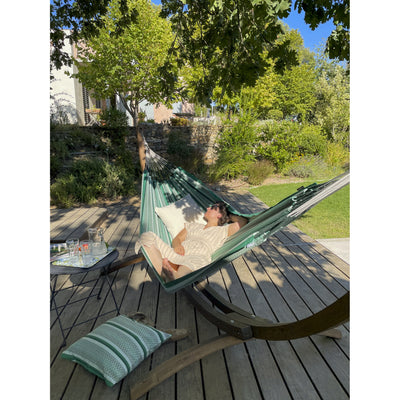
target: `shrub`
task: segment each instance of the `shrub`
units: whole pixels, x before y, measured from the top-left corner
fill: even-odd
[[[142,111],[138,113],[138,117],[139,123],[140,123],[144,122],[146,117],[146,113]]]
[[[261,157],[271,161],[279,172],[283,169],[285,165],[300,156],[298,141],[297,137],[300,130],[300,126],[299,124],[287,121],[283,121],[278,123],[274,122],[268,122],[262,127],[263,135],[262,133],[263,143],[257,148],[257,152]]]
[[[279,110],[275,110],[273,109],[268,111],[268,118],[272,119],[273,120],[278,121],[283,119],[283,112]]]
[[[249,166],[247,170],[248,183],[252,185],[260,185],[267,177],[273,173],[275,168],[271,161],[266,160],[262,160],[254,163]]]
[[[108,127],[109,128],[114,128],[127,127],[128,125],[128,117],[125,112],[121,111],[117,109],[110,108],[100,112],[100,117],[103,122],[104,126]]]
[[[81,203],[88,204],[94,203],[100,198],[104,198],[113,199],[119,196],[134,194],[135,190],[133,184],[133,176],[129,176],[126,171],[111,164],[101,159],[76,160],[71,166],[70,170],[57,178],[50,188],[51,199],[52,203],[60,207],[71,207],[72,205]]]
[[[274,122],[269,122],[262,126],[264,143],[261,144],[257,150],[258,154],[264,158],[270,160],[276,167],[279,172],[283,171],[285,167],[297,160],[301,157],[307,155],[319,155],[324,156],[326,152],[328,141],[319,126],[310,125],[287,121],[283,121],[278,123]]]
[[[210,173],[212,179],[218,180],[222,178],[232,179],[246,172],[251,164],[255,162],[255,148],[258,141],[258,135],[254,126],[255,122],[255,116],[248,110],[242,110],[237,121],[233,126],[225,128],[220,134],[216,141],[217,145],[217,161],[212,167]]]
[[[350,160],[350,154],[348,149],[340,143],[334,142],[328,142],[327,144],[326,151],[324,157],[325,160],[328,165],[333,167],[348,168]]]
[[[327,176],[329,173],[329,168],[323,159],[319,156],[314,156],[308,155],[300,158],[292,162],[283,170],[284,174],[301,178],[314,178]]]
[[[189,124],[189,120],[185,118],[179,117],[175,117],[170,119],[170,124],[173,126],[188,126]]]
[[[300,154],[309,155],[319,155],[323,156],[325,154],[328,142],[326,136],[322,132],[321,126],[311,125],[302,125],[300,133],[298,137],[298,142],[299,150]]]
[[[102,111],[101,116],[103,123],[104,128],[103,132],[105,136],[111,139],[111,143],[114,145],[120,146],[124,144],[126,135],[128,134],[128,118],[125,112],[115,109],[109,109]]]

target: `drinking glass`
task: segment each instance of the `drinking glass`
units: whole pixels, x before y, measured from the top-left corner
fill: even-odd
[[[66,241],[66,242],[69,252],[69,257],[73,263],[75,261],[78,255],[78,251],[79,239],[70,239]]]
[[[92,260],[92,245],[91,241],[81,241],[79,246],[81,254],[83,264],[86,265],[88,265]]]

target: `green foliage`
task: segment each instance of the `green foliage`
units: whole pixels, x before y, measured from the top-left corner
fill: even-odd
[[[336,143],[328,142],[327,147],[324,158],[328,165],[333,167],[337,167],[341,168],[348,169],[350,161],[350,155],[349,150],[340,143]]]
[[[283,112],[279,110],[273,109],[272,109],[268,111],[268,118],[272,119],[273,120],[278,121],[283,119]]]
[[[207,107],[198,103],[197,102],[194,106],[194,112],[196,117],[206,117],[208,112]]]
[[[193,66],[200,66],[204,73],[194,90],[194,97],[206,105],[209,100],[213,90],[217,85],[230,95],[239,91],[243,85],[253,86],[258,77],[264,74],[264,69],[266,61],[262,54],[266,47],[269,51],[269,59],[277,59],[276,68],[281,70],[285,65],[296,64],[295,52],[290,49],[286,40],[279,43],[275,42],[278,35],[282,33],[282,26],[278,18],[286,17],[290,10],[290,2],[286,0],[277,1],[271,0],[256,1],[250,0],[232,0],[207,2],[198,0],[191,1],[187,6],[180,0],[162,0],[162,14],[171,21],[174,31],[177,35],[176,45],[178,46],[176,53],[182,65],[188,63]]]
[[[317,126],[304,124],[288,121],[282,121],[280,122],[268,122],[261,128],[263,132],[263,142],[257,149],[257,153],[262,157],[269,160],[274,164],[278,171],[283,171],[287,165],[297,160],[304,155],[320,155],[324,157],[328,141],[322,132],[321,128]]]
[[[117,153],[123,152],[123,150],[125,143],[125,139],[128,133],[128,118],[125,112],[115,109],[110,108],[101,112],[100,117],[104,124],[102,130],[106,138],[110,138],[112,145],[117,146],[121,149]]]
[[[70,127],[62,129],[51,130],[50,142],[51,158],[51,200],[53,204],[62,207],[70,207],[74,205],[83,203],[90,204],[99,199],[110,199],[135,193],[135,183],[139,174],[138,161],[126,147],[124,138],[125,133],[120,133],[124,128],[110,128],[105,127],[89,128]]]
[[[138,113],[138,116],[139,122],[144,122],[146,117],[146,113],[142,111]]]
[[[267,160],[261,160],[249,165],[247,172],[247,180],[249,184],[254,185],[259,185],[270,175],[274,172],[275,168],[271,162]]]
[[[272,122],[268,122],[262,127],[263,133],[263,137],[262,135],[263,142],[257,149],[257,153],[262,157],[272,162],[278,171],[281,171],[287,163],[291,161],[300,155],[297,137],[300,130],[300,125],[296,123],[287,121],[283,121],[278,123]]]
[[[97,34],[99,29],[102,25],[102,21],[101,17],[107,12],[107,7],[111,0],[91,0],[90,3],[78,0],[55,0],[50,2],[50,41],[52,48],[50,58],[51,68],[59,69],[64,65],[71,65],[72,61],[69,54],[63,50],[63,45],[69,40],[76,41],[82,38],[87,38]],[[136,14],[136,10],[131,10],[128,13],[127,4],[127,0],[120,0],[121,18],[114,22],[119,31],[125,26],[135,20]]]
[[[187,118],[179,117],[173,117],[175,118],[170,118],[170,124],[173,126],[188,126],[189,124],[189,120]]]
[[[350,0],[344,0],[328,1],[324,0],[295,0],[294,7],[300,14],[300,11],[304,11],[305,15],[304,20],[310,26],[313,31],[320,24],[332,19],[335,26],[334,30],[328,38],[326,47],[326,51],[331,59],[337,58],[340,60],[349,60],[350,46],[350,35],[349,31],[350,23]]]
[[[128,118],[125,112],[119,110],[114,108],[109,108],[105,110],[102,110],[100,114],[100,118],[103,122],[105,127],[110,128],[120,129],[128,126]]]
[[[114,199],[119,196],[134,194],[134,190],[133,185],[127,186],[128,177],[125,171],[101,159],[76,160],[71,166],[68,172],[63,173],[50,188],[51,202],[59,207],[70,207],[78,203],[90,204],[96,202],[99,198],[110,199]]]
[[[312,65],[306,64],[302,64],[289,69],[285,69],[284,73],[279,78],[279,82],[274,89],[276,96],[273,107],[282,111],[285,117],[292,115],[300,115],[301,121],[307,121],[316,103],[315,88],[316,73]]]
[[[217,149],[218,157],[216,163],[212,166],[211,173],[211,177],[216,180],[223,178],[230,179],[234,178],[246,172],[250,166],[255,160],[254,150],[258,141],[258,135],[254,126],[255,120],[255,116],[251,111],[244,108],[238,117],[237,122],[230,127],[226,127],[220,134],[217,140]]]
[[[316,93],[318,100],[315,109],[315,121],[323,128],[329,139],[349,147],[350,113],[350,86],[349,77],[345,70],[341,66],[325,64],[326,68],[322,69],[316,85]]]
[[[138,122],[139,103],[144,99],[152,103],[165,103],[166,99],[170,100],[174,89],[173,80],[169,79],[176,69],[168,59],[168,51],[173,41],[173,37],[170,22],[159,17],[159,8],[155,6],[148,0],[127,0],[127,7],[130,12],[136,11],[137,13],[135,21],[127,25],[123,31],[119,31],[119,27],[114,23],[122,17],[119,0],[110,0],[107,14],[102,18],[103,26],[98,30],[98,35],[87,40],[87,47],[80,48],[79,59],[74,60],[79,70],[76,75],[85,87],[92,90],[95,98],[108,98],[118,95],[123,105],[133,118],[135,127]],[[161,69],[168,63],[168,67],[165,71]]]
[[[298,142],[299,150],[300,154],[317,155],[324,156],[325,152],[326,152],[327,140],[326,136],[322,132],[321,127],[315,125],[311,125],[303,124],[299,133],[298,138]]]
[[[307,155],[300,158],[286,165],[283,171],[284,174],[296,177],[303,178],[316,178],[328,176],[330,174],[330,170],[328,166],[321,156],[315,156]]]

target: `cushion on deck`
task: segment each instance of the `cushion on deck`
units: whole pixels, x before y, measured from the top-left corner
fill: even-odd
[[[164,207],[156,207],[155,210],[157,214],[161,219],[169,232],[173,238],[183,229],[185,223],[196,223],[205,224],[205,220],[203,219],[204,211],[194,200],[190,195],[187,195],[176,202]]]
[[[113,386],[122,379],[142,362],[147,357],[171,336],[154,328],[140,323],[122,315],[120,315],[109,320],[95,329],[84,337],[78,340],[62,353],[61,357],[70,360],[79,364],[92,373],[104,380],[107,386]]]

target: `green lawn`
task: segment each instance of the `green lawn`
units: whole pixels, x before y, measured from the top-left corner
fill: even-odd
[[[348,185],[325,199],[301,217],[293,222],[295,226],[314,239],[337,238],[343,238],[350,237],[350,185]],[[249,191],[269,206],[273,206],[281,200],[293,193],[300,187],[310,185],[313,181],[305,181],[296,183],[282,184],[276,184],[258,187],[250,190]]]

